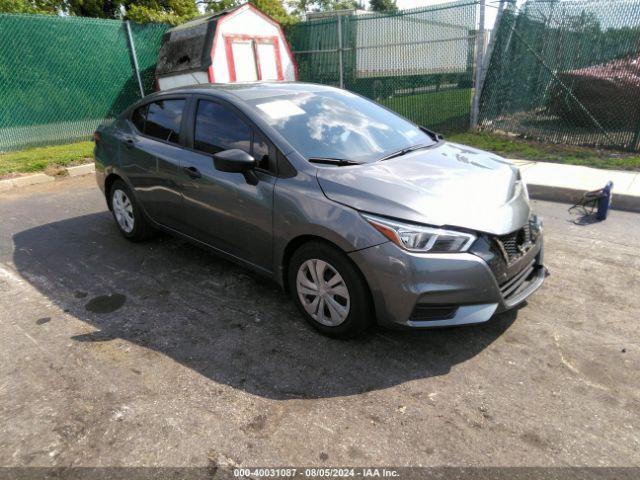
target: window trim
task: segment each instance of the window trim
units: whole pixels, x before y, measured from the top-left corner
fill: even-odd
[[[146,102],[144,102],[131,109],[126,118],[136,134],[145,138],[158,142],[176,147],[185,147],[185,129],[187,125],[187,117],[190,100],[189,95],[168,95],[166,96],[156,97]],[[177,143],[157,138],[140,131],[135,124],[132,119],[134,112],[143,107],[146,107],[145,120],[145,131],[149,104],[167,100],[184,100],[185,102],[183,109],[179,133],[179,142]]]
[[[277,160],[276,158],[278,150],[267,134],[261,129],[242,111],[230,102],[218,97],[199,94],[191,96],[189,110],[189,123],[186,127],[188,131],[184,148],[202,155],[212,156],[212,154],[195,148],[195,132],[197,113],[197,109],[199,101],[207,101],[219,104],[232,110],[243,121],[249,126],[251,133],[251,149],[253,152],[254,133],[257,131],[267,142],[269,149],[269,170],[257,167],[254,170],[274,177],[278,177]]]

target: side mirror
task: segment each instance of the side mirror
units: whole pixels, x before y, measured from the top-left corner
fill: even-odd
[[[242,150],[238,149],[229,149],[213,155],[214,166],[217,170],[230,173],[239,173],[243,174],[247,183],[254,185],[258,183],[258,178],[253,169],[257,166],[257,162],[254,157]]]

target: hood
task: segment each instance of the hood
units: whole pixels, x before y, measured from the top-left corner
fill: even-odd
[[[509,233],[523,226],[529,217],[530,210],[526,188],[520,180],[517,168],[498,156],[462,145],[445,142],[435,147],[418,151],[396,158],[370,164],[348,167],[319,167],[317,173],[318,181],[326,196],[335,201],[361,211],[428,225],[457,227],[499,235]]]

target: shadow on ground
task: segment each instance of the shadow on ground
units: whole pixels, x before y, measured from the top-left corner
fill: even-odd
[[[446,374],[455,365],[474,357],[503,333],[516,318],[516,311],[497,316],[487,324],[473,327],[421,332],[400,332],[377,329],[363,339],[351,341],[338,341],[325,338],[306,326],[285,294],[273,283],[185,242],[166,236],[141,244],[131,244],[120,236],[108,211],[39,226],[14,235],[14,263],[20,274],[49,299],[74,316],[96,328],[96,332],[72,337],[77,342],[106,342],[119,338],[161,353],[213,380],[253,394],[274,399],[334,397],[384,389],[407,381]]]

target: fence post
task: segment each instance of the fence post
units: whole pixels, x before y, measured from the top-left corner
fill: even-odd
[[[493,55],[493,52],[497,38],[498,31],[505,6],[506,0],[500,0],[494,26],[491,32],[491,37],[484,56],[479,87],[480,94],[484,87],[484,86],[489,65]],[[478,116],[479,114],[479,107],[478,109]]]
[[[342,27],[342,15],[338,13],[337,18],[337,24],[338,46],[338,51],[339,57],[338,55],[339,71],[339,85],[342,90],[344,87],[343,50]]]
[[[145,98],[145,95],[138,64],[137,57],[129,20],[125,21],[128,40],[130,51],[133,61],[134,68],[140,92],[141,98]]]
[[[477,32],[476,45],[475,78],[475,86],[471,112],[470,125],[472,130],[477,127],[479,114],[479,106],[481,90],[484,50],[484,40],[485,6],[485,0],[479,0],[479,27]]]

